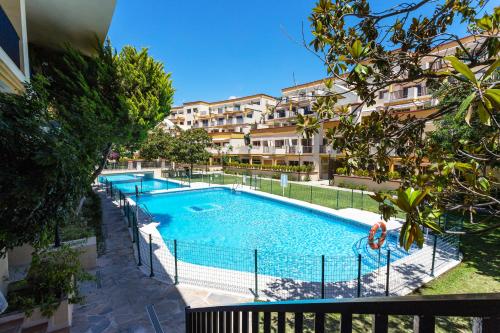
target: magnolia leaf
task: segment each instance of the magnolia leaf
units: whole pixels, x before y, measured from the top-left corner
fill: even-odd
[[[349,50],[352,56],[356,59],[360,57],[362,53],[363,49],[362,45],[360,40],[355,40],[357,41],[354,41]]]
[[[476,96],[476,92],[473,92],[463,100],[458,109],[459,113],[463,113],[468,107],[468,111],[465,118],[466,123],[470,126],[470,121],[472,114],[472,107],[470,107],[470,105],[472,101],[475,97]]]
[[[486,109],[483,103],[481,101],[478,105],[477,111],[481,122],[482,123],[488,126],[491,126],[491,116],[489,112]]]
[[[477,85],[477,81],[474,74],[467,65],[462,62],[457,58],[454,56],[448,56],[443,59],[450,61],[451,64],[456,71],[463,75],[471,82]]]
[[[478,184],[479,184],[481,189],[484,191],[488,191],[490,187],[490,183],[486,178],[482,177],[481,176],[478,180]]]
[[[487,99],[497,108],[500,108],[500,89],[487,89],[484,94]]]
[[[493,23],[490,17],[485,14],[485,15],[483,18],[476,20],[476,23],[478,27],[484,30],[488,31],[493,29]]]
[[[488,79],[495,70],[499,67],[500,67],[500,58],[498,58],[487,70],[484,74],[483,79]]]

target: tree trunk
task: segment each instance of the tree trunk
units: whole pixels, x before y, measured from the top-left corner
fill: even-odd
[[[112,143],[108,143],[106,148],[103,152],[103,155],[104,157],[99,166],[93,173],[92,175],[92,179],[94,179],[101,173],[104,168],[112,148]]]

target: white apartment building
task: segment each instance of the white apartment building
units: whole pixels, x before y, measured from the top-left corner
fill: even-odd
[[[283,96],[276,98],[262,94],[249,96],[231,100],[209,103],[200,101],[187,103],[180,107],[173,108],[169,119],[182,128],[204,128],[212,135],[216,148],[212,149],[213,156],[212,163],[219,163],[222,153],[235,158],[244,163],[267,165],[314,165],[314,171],[310,178],[317,179],[328,179],[329,160],[333,157],[338,161],[333,165],[336,169],[343,157],[342,153],[331,150],[326,143],[325,134],[328,129],[338,126],[338,119],[322,120],[320,132],[308,140],[296,132],[297,114],[313,115],[312,106],[317,97],[332,92],[327,89],[323,80],[319,80],[281,89]],[[375,104],[368,107],[364,105],[360,111],[358,121],[363,121],[372,112],[382,108],[390,110],[401,117],[414,116],[418,118],[425,117],[434,112],[438,101],[431,96],[425,81],[391,85],[385,90],[379,92]],[[338,82],[333,85],[334,92],[343,94],[337,105],[346,105],[351,109],[362,103],[355,93],[349,92],[345,84]],[[435,57],[427,57],[421,65],[425,68],[444,69],[448,66],[443,60],[435,61]],[[454,54],[458,42],[450,42],[435,49],[436,54],[443,56]],[[461,43],[469,47],[476,43],[474,37],[461,38]],[[390,170],[396,170],[400,159],[395,155],[390,162]],[[434,126],[430,121],[426,126],[426,131],[432,131]]]

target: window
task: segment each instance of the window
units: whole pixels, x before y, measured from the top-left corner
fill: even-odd
[[[187,121],[187,125],[191,125],[193,123],[191,121]]]
[[[178,124],[183,125],[184,125],[184,122],[181,122]]]
[[[193,113],[197,113],[198,111],[198,109],[197,108],[193,108]]]
[[[222,114],[224,110],[222,109],[224,108],[220,107],[217,109],[219,114]]]
[[[187,109],[187,114],[190,114],[191,113],[191,109]]]
[[[409,87],[405,87],[404,89],[403,87],[403,98],[408,98]]]
[[[236,123],[238,124],[242,124],[243,122],[243,117],[241,116],[237,116],[236,119]]]
[[[278,148],[282,148],[284,145],[284,140],[275,140],[275,147]]]
[[[291,139],[291,144],[292,146],[296,146],[298,142],[298,139]]]
[[[261,141],[252,141],[252,145],[256,147],[260,147],[261,145]]]
[[[240,105],[234,105],[234,110],[236,111],[240,111]]]
[[[253,116],[253,112],[248,112],[250,113],[247,113],[246,117],[248,118],[252,118]]]
[[[208,127],[208,120],[204,120],[203,119],[202,124],[204,127]]]
[[[385,98],[385,94],[389,91],[385,90],[381,90],[383,91],[379,91],[379,95],[378,97],[379,99],[383,99]]]

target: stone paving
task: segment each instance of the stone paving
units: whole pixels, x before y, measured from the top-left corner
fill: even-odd
[[[103,221],[106,237],[106,252],[97,259],[97,269],[93,272],[97,278],[95,282],[82,285],[81,290],[86,297],[85,304],[74,306],[72,332],[96,333],[101,332],[155,332],[146,308],[149,305],[153,305],[164,333],[184,332],[184,309],[187,305],[194,307],[235,303],[252,300],[228,294],[179,285],[169,285],[147,277],[137,268],[129,235],[122,218],[121,212],[101,193],[103,213]]]

